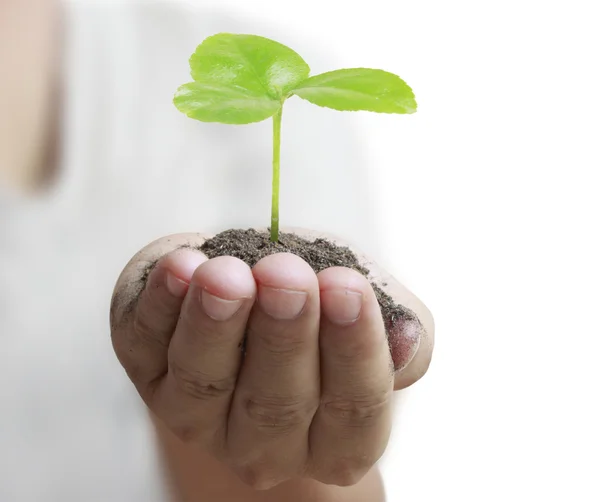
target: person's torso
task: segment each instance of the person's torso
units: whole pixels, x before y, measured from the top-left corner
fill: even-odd
[[[113,286],[124,264],[139,248],[166,234],[192,231],[213,232],[235,227],[268,226],[270,212],[271,122],[242,126],[197,123],[180,114],[171,103],[176,87],[189,80],[187,59],[203,38],[219,31],[252,31],[250,27],[217,14],[197,14],[167,5],[152,3],[129,6],[70,5],[66,11],[66,63],[63,161],[51,192],[38,202],[0,198],[0,403],[0,501],[160,501],[164,491],[150,427],[141,403],[111,350],[107,315]],[[298,100],[285,105],[283,129],[281,207],[281,224],[329,231],[361,245],[373,242],[368,186],[358,139],[340,114],[306,106]]]

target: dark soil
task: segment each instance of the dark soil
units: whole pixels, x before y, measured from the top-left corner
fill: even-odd
[[[209,258],[221,256],[232,256],[240,259],[252,267],[263,258],[272,254],[284,252],[290,252],[304,259],[313,269],[316,273],[333,266],[340,266],[352,268],[369,279],[369,270],[360,264],[356,256],[349,248],[338,246],[327,240],[321,238],[311,241],[290,233],[280,233],[279,242],[273,244],[268,233],[250,230],[227,230],[206,241],[199,249]],[[394,333],[398,335],[405,322],[420,323],[414,312],[398,304],[376,284],[371,283],[380,306],[388,338]]]

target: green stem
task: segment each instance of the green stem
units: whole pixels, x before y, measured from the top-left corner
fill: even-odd
[[[279,230],[279,199],[280,177],[280,157],[281,135],[281,129],[282,111],[283,107],[282,106],[273,117],[273,169],[272,192],[271,232],[271,241],[278,242]]]

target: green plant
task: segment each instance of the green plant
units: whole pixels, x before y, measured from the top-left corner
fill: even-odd
[[[310,77],[310,69],[306,62],[293,50],[275,41],[253,35],[240,35],[223,33],[209,37],[198,47],[190,59],[192,82],[182,85],[175,94],[174,103],[177,108],[191,118],[205,122],[218,122],[228,124],[246,124],[258,122],[273,117],[273,175],[271,229],[271,240],[277,243],[279,232],[279,193],[281,124],[284,101],[294,95],[320,106],[342,111],[364,111],[405,114],[415,112],[417,107],[413,92],[400,77],[382,70],[361,68],[337,70]]]

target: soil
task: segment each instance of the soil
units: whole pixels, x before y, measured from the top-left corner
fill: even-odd
[[[341,266],[353,269],[369,279],[369,270],[360,264],[356,255],[347,247],[339,246],[323,238],[318,238],[312,241],[291,233],[280,233],[279,242],[273,243],[270,239],[270,235],[266,232],[260,232],[253,229],[245,230],[234,229],[225,231],[206,241],[199,249],[209,258],[221,256],[232,256],[240,259],[252,267],[263,258],[269,255],[282,252],[290,252],[304,259],[313,269],[316,273],[333,266]],[[407,323],[420,323],[414,312],[407,308],[398,304],[376,284],[371,282],[374,291],[380,306],[390,346],[399,344],[397,338],[401,335],[402,327]]]

